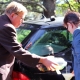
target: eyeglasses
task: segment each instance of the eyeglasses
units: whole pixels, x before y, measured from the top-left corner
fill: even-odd
[[[17,17],[20,17],[21,20],[24,20],[24,18],[20,16],[19,15],[20,14],[16,13],[15,14],[19,16]]]

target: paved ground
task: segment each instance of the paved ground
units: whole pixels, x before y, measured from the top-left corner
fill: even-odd
[[[62,75],[65,77],[65,80],[70,80],[73,76],[73,74],[71,73],[66,73]]]

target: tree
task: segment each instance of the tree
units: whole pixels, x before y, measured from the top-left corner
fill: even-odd
[[[54,15],[55,17],[55,11],[54,13],[55,9],[55,6],[56,2],[55,4],[56,0],[43,0],[43,4],[45,8],[43,12],[46,17],[49,18]]]
[[[42,14],[46,17],[49,18],[53,15],[56,16],[58,13],[59,17],[61,14],[63,17],[63,13],[64,15],[68,8],[69,9],[75,11],[76,11],[80,12],[80,0],[14,0],[21,3],[28,9],[29,13],[30,11],[35,12]],[[14,1],[12,0],[0,0],[0,14],[2,14],[3,13],[6,6],[9,2]],[[61,3],[62,2],[64,3]]]
[[[78,12],[80,12],[80,0],[76,0],[76,3],[78,3],[77,7],[78,5]]]
[[[80,0],[63,0],[63,3],[59,4],[57,4],[58,8],[61,10],[61,14],[63,12],[64,15],[65,13],[69,8],[72,12],[73,11],[80,12]]]
[[[47,18],[53,15],[55,15],[54,11],[55,9],[55,0],[15,0],[16,1],[21,3],[26,6],[26,8],[30,11],[38,12],[39,13],[43,13]],[[10,2],[14,0],[5,0],[3,1],[1,1],[0,4],[3,5],[4,5],[4,7],[9,3]],[[1,15],[4,10],[4,8],[3,8],[2,7],[1,5]],[[42,3],[43,3],[43,4],[42,5]]]

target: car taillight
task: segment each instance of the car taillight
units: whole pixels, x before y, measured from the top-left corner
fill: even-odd
[[[29,77],[28,77],[20,72],[14,71],[12,73],[12,80],[30,80]]]

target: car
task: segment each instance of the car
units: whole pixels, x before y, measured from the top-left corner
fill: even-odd
[[[71,53],[71,48],[72,36],[66,29],[63,24],[63,21],[64,17],[55,17],[53,18],[43,19],[35,21],[24,21],[22,25],[18,28],[16,29],[17,31],[18,41],[21,42],[22,46],[24,49],[29,51],[33,54],[34,53],[40,56],[51,56],[49,55],[55,56],[55,57],[64,59],[65,62],[67,62],[66,66],[63,66],[65,67],[58,72],[61,74],[57,74],[59,73],[55,71],[48,71],[44,65],[40,64],[38,65],[41,65],[40,68],[35,67],[31,67],[31,66],[25,64],[19,60],[17,59],[15,60],[12,76],[13,80],[20,80],[18,79],[23,80],[74,80],[74,74],[72,74],[73,69],[72,64],[73,57]]]

